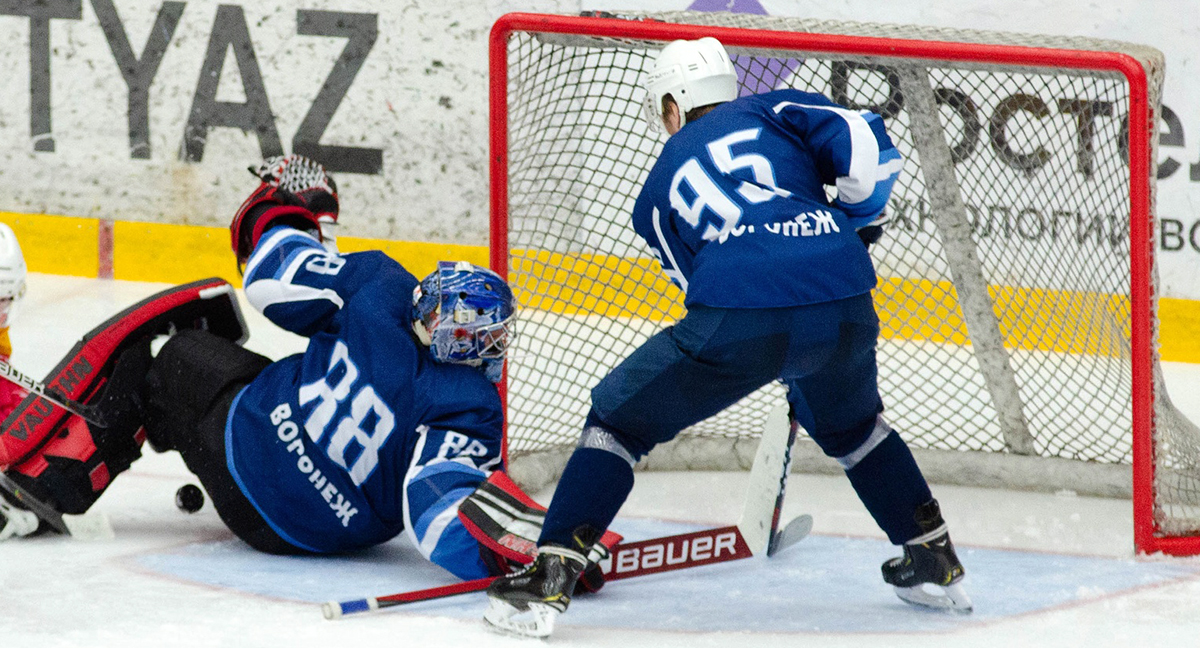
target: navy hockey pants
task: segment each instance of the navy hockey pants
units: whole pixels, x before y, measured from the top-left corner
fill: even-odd
[[[693,306],[681,321],[651,337],[604,378],[592,391],[593,404],[580,445],[569,460],[548,511],[539,543],[569,544],[578,528],[606,529],[633,486],[632,464],[657,444],[670,440],[682,430],[717,413],[776,378],[785,383],[793,416],[825,453],[838,460],[862,502],[893,543],[900,544],[921,534],[913,512],[933,497],[905,442],[878,416],[883,408],[878,391],[875,349],[879,326],[870,294],[833,302],[777,309],[721,309]]]
[[[693,306],[681,321],[651,337],[605,377],[592,391],[593,415],[613,430],[635,459],[645,455],[655,445],[672,439],[682,430],[721,411],[776,378],[785,383],[794,417],[826,454],[836,457],[848,454],[860,446],[872,432],[883,406],[878,392],[875,347],[879,327],[870,294],[833,302],[795,307],[764,309],[727,309]]]
[[[234,534],[259,551],[275,554],[306,553],[279,538],[244,495],[230,473],[226,460],[225,425],[232,402],[241,389],[269,364],[270,360],[243,348],[233,342],[205,331],[185,330],[173,335],[154,360],[145,382],[147,440],[159,451],[177,450],[191,472],[197,476],[207,492],[220,518]]]

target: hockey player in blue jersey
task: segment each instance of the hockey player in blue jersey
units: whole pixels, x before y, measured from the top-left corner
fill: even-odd
[[[881,416],[875,349],[879,327],[871,296],[876,278],[866,245],[879,235],[878,223],[902,163],[879,115],[840,107],[822,95],[788,89],[737,98],[737,74],[723,46],[713,38],[668,43],[647,76],[647,120],[670,135],[633,208],[632,226],[655,253],[665,273],[685,292],[686,317],[650,338],[595,386],[581,438],[558,484],[540,536],[538,558],[523,570],[492,583],[486,621],[503,629],[534,636],[550,634],[555,617],[568,607],[572,584],[597,533],[607,528],[632,489],[635,463],[655,446],[776,379],[786,384],[792,417],[844,470],[866,508],[904,555],[883,564],[883,577],[905,601],[967,612],[972,605],[959,583],[963,574],[935,499],[904,441]],[[943,587],[933,594],[922,588],[926,583]],[[836,188],[836,198],[827,199],[826,185]]]
[[[155,358],[148,375],[147,438],[158,449],[177,448],[204,485],[226,525],[255,548],[272,553],[333,553],[384,543],[404,531],[424,556],[462,578],[479,578],[496,571],[457,516],[458,504],[500,465],[503,416],[497,387],[515,314],[515,299],[504,280],[489,270],[463,262],[443,262],[422,282],[381,251],[341,254],[327,248],[329,227],[339,216],[336,186],[319,164],[295,155],[268,160],[257,170],[263,182],[241,207],[231,226],[233,248],[244,273],[246,299],[276,325],[310,339],[305,352],[272,363],[222,339],[190,330],[171,337]]]
[[[382,251],[341,254],[327,248],[339,208],[335,184],[319,164],[298,155],[269,159],[256,170],[262,182],[239,209],[231,224],[232,246],[244,277],[246,299],[278,326],[310,339],[304,352],[273,362],[238,345],[241,330],[216,335],[211,317],[198,329],[184,323],[216,312],[195,300],[164,309],[172,322],[141,305],[129,311],[158,326],[130,325],[130,316],[114,318],[84,339],[112,341],[103,357],[119,357],[107,381],[88,375],[95,385],[76,389],[101,407],[108,425],[97,425],[73,415],[47,424],[47,404],[29,398],[0,436],[0,457],[14,457],[14,480],[62,512],[83,513],[99,495],[109,479],[139,456],[142,437],[157,451],[176,450],[203,485],[223,522],[252,548],[275,554],[324,554],[355,550],[385,542],[405,531],[423,556],[465,580],[505,572],[511,558],[491,552],[458,515],[460,504],[500,466],[503,414],[497,389],[517,307],[507,283],[495,273],[465,262],[443,262],[421,282]],[[33,446],[27,428],[50,440],[68,432],[86,439],[89,453],[67,454],[50,446]],[[172,331],[152,356],[152,329]],[[214,287],[233,295],[227,283],[214,279]]]

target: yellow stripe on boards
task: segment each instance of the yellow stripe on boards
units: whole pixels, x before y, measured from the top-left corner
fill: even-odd
[[[489,267],[489,256],[487,247],[425,242],[411,242],[337,236],[338,251],[345,253],[372,250],[380,250],[400,263],[419,279],[432,272],[436,267],[438,261],[467,261],[483,267]]]
[[[626,258],[609,255],[589,254],[565,254],[546,251],[514,250],[510,257],[510,275],[515,295],[524,308],[547,310],[568,315],[596,315],[610,317],[628,317],[661,321],[675,321],[683,316],[682,297],[679,290],[662,274],[657,261],[643,258]]]
[[[118,222],[114,228],[114,279],[182,283],[215,276],[221,277],[240,288],[241,282],[230,246],[229,230],[225,228],[126,222]],[[339,250],[346,253],[370,250],[381,250],[402,264],[419,278],[432,271],[439,260],[464,260],[486,266],[488,257],[487,249],[481,246],[467,246],[437,243],[392,241],[342,236],[337,241]]]
[[[657,261],[593,254],[566,254],[544,251],[514,250],[511,257],[513,289],[523,307],[564,314],[638,318],[669,323],[683,316],[681,292],[662,274]],[[989,288],[1007,348],[1118,357],[1128,355],[1129,304],[1126,296],[1097,293],[993,286]],[[881,337],[963,345],[969,340],[966,324],[958,305],[956,289],[949,282],[888,278],[881,278],[873,297],[881,320]],[[1200,363],[1200,301],[1163,298],[1159,300],[1161,358],[1168,361]]]
[[[1177,362],[1200,363],[1200,301],[1166,298],[1158,298],[1160,354],[1163,360]]]
[[[115,279],[180,284],[212,277],[220,277],[240,288],[241,282],[230,247],[229,230],[225,228],[194,226],[174,224],[116,221],[113,230],[113,275]]]
[[[639,318],[668,323],[684,316],[680,291],[663,276],[657,262],[652,259],[515,250],[511,259],[514,290],[524,309],[542,309],[564,314]],[[1116,356],[1123,354],[1129,326],[1127,297],[1114,295],[992,286],[990,290],[1007,347],[1041,351]],[[136,281],[182,283],[217,275],[240,287],[225,227],[116,221],[113,230],[113,278]],[[965,345],[968,338],[953,286],[946,282],[883,278],[874,294],[883,337]],[[10,225],[18,237],[30,272],[96,277],[99,264],[99,219],[0,212],[0,221]],[[337,240],[343,253],[379,249],[406,266],[418,279],[433,270],[438,260],[465,260],[485,267],[488,263],[487,247],[440,243],[395,241],[343,236]],[[1160,355],[1166,361],[1200,363],[1200,300],[1159,298]]]
[[[1129,334],[1128,297],[1096,293],[990,286],[989,291],[1007,348],[1116,357],[1128,354],[1125,341]],[[950,282],[888,278],[881,279],[875,293],[876,308],[880,318],[882,337],[959,344],[968,344],[968,330],[957,302],[957,292]],[[1200,302],[1191,302],[1197,312],[1200,316]],[[1196,357],[1200,362],[1200,348]]]
[[[97,244],[99,227],[98,219],[47,215],[0,212],[0,220],[12,227],[21,246],[28,270],[42,273],[89,277],[97,276],[99,261]]]

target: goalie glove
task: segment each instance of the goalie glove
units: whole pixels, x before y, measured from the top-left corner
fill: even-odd
[[[273,225],[287,225],[312,232],[324,243],[330,244],[334,240],[333,229],[337,222],[339,207],[336,184],[320,164],[304,156],[293,154],[269,158],[256,167],[250,167],[250,172],[261,180],[261,184],[243,203],[235,215],[230,226],[232,249],[235,253],[240,271],[262,235]]]
[[[509,573],[532,562],[538,553],[537,543],[546,509],[531,498],[503,472],[497,471],[459,506],[458,516],[470,534],[479,542],[482,556],[495,576]],[[604,575],[599,565],[623,537],[607,530],[588,552],[586,566],[576,583],[576,592],[597,592],[604,585]]]

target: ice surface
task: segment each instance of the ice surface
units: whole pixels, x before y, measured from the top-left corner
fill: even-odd
[[[976,604],[975,615],[955,616],[918,610],[898,601],[878,577],[878,564],[894,554],[843,478],[796,475],[790,480],[786,514],[811,513],[815,519],[814,535],[772,559],[755,559],[613,583],[598,595],[577,598],[548,643],[560,646],[750,647],[815,646],[1062,646],[1195,645],[1200,634],[1200,559],[1134,558],[1130,501],[933,485],[968,571],[966,585]],[[148,454],[118,479],[95,506],[113,521],[115,540],[84,543],[56,537],[19,540],[0,544],[0,640],[5,646],[200,646],[315,648],[335,646],[467,646],[485,648],[539,645],[487,632],[479,618],[485,602],[479,593],[330,622],[321,617],[320,601],[387,594],[454,582],[448,575],[423,561],[403,538],[359,554],[333,558],[274,557],[254,553],[230,535],[209,505],[191,516],[174,508],[174,491],[193,481],[176,454]],[[29,291],[13,333],[15,367],[40,378],[89,328],[164,285],[31,275]],[[737,520],[745,475],[740,473],[641,473],[616,528],[632,540]],[[1200,366],[1170,365],[1164,368],[1173,401],[1193,418],[1200,421]],[[252,332],[248,347],[275,358],[302,349],[303,339],[279,331],[246,308]],[[544,503],[550,491],[535,494]]]

